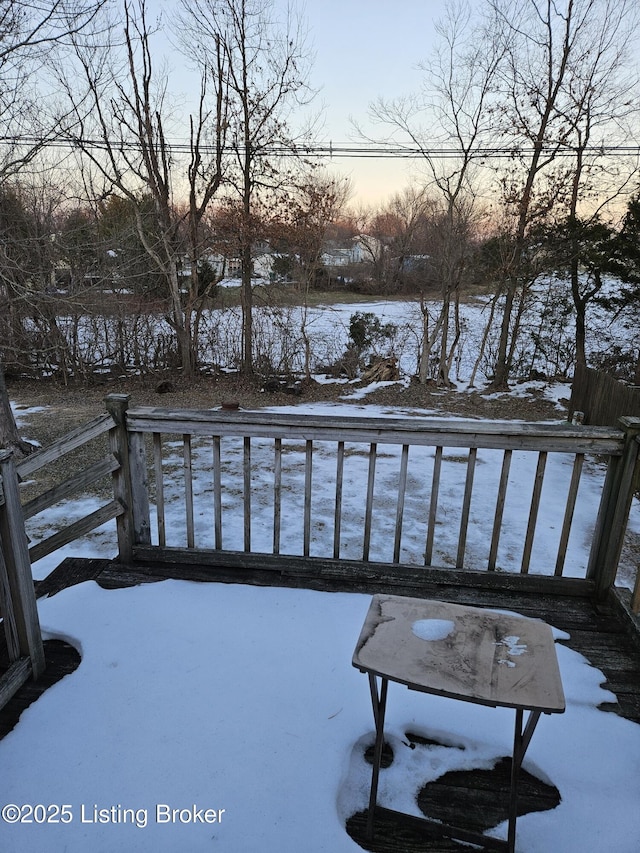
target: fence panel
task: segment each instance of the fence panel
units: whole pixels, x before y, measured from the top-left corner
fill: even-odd
[[[584,412],[584,424],[606,426],[615,426],[621,417],[640,417],[640,387],[626,385],[605,372],[580,366],[576,366],[572,388],[569,410],[570,421],[576,411]]]

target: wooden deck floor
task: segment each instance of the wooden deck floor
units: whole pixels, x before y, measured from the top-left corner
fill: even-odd
[[[53,595],[67,587],[91,579],[108,589],[159,581],[169,577],[202,582],[238,582],[275,586],[293,586],[335,591],[346,589],[361,592],[392,592],[396,594],[421,595],[459,603],[508,609],[543,620],[569,634],[565,644],[583,655],[605,675],[604,687],[615,694],[617,701],[601,705],[602,709],[640,724],[640,641],[621,617],[619,608],[615,600],[595,608],[587,597],[557,596],[454,585],[425,587],[419,592],[411,583],[404,590],[396,584],[387,589],[379,582],[367,585],[366,581],[348,584],[334,579],[330,581],[307,577],[293,577],[271,571],[243,571],[197,566],[142,565],[133,570],[111,561],[71,558],[64,561],[47,579],[36,584],[37,596]],[[423,832],[401,825],[386,816],[378,821],[375,842],[364,841],[365,812],[351,817],[346,829],[360,846],[375,853],[407,853],[467,851],[471,848],[449,840],[430,837]],[[47,672],[39,683],[27,683],[0,713],[0,738],[12,729],[23,710],[53,683],[78,666],[79,658],[77,651],[66,644],[55,641],[46,644]],[[438,799],[444,811],[484,811],[483,798],[487,783],[470,773],[429,793],[429,797]],[[533,803],[541,802],[553,794],[536,790],[531,793]],[[0,671],[4,663],[0,649]]]

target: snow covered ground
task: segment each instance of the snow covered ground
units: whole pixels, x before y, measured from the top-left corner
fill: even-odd
[[[370,600],[363,595],[167,581],[126,590],[104,591],[90,581],[38,603],[45,636],[67,639],[82,652],[80,668],[51,688],[23,714],[14,731],[0,741],[2,848],[7,853],[86,853],[206,851],[284,853],[335,853],[360,850],[344,831],[346,817],[366,807],[371,768],[362,757],[374,734],[367,679],[351,666],[351,657]],[[558,643],[557,649],[567,702],[566,714],[541,718],[523,767],[557,787],[563,800],[555,810],[520,817],[517,850],[523,853],[635,853],[640,847],[640,727],[596,708],[613,697],[601,687],[603,675],[579,655]],[[452,768],[489,767],[511,751],[513,713],[412,693],[397,685],[391,686],[386,727],[396,758],[381,776],[380,803],[417,814],[416,791]],[[116,540],[110,527],[68,549],[68,553],[113,555]],[[425,734],[449,746],[408,748],[406,731]],[[46,807],[32,811],[30,822],[13,822],[11,804]],[[167,501],[168,528],[180,531],[179,501]],[[39,578],[63,557],[59,552],[34,567]],[[485,519],[479,506],[470,523],[479,532]],[[55,511],[68,519],[74,509],[68,503]],[[494,465],[488,456],[481,476],[489,476]],[[235,524],[232,506],[227,530],[233,539]],[[574,546],[577,561],[584,544],[579,535]],[[505,824],[493,831],[506,838]],[[584,504],[591,493],[588,477]],[[323,482],[321,468],[313,484]]]
[[[383,326],[394,327],[393,335],[378,342],[378,354],[394,353],[404,376],[416,373],[423,326],[423,317],[419,299],[373,300],[369,302],[325,304],[312,307],[258,303],[253,312],[254,345],[257,361],[277,372],[303,372],[307,340],[310,350],[313,370],[318,371],[342,358],[349,339],[350,320],[353,314],[373,314]],[[574,322],[567,282],[552,278],[541,280],[532,290],[522,317],[522,327],[514,358],[516,375],[526,376],[534,369],[550,376],[571,375],[575,359]],[[200,362],[224,369],[235,369],[241,348],[241,311],[238,305],[203,312],[199,324]],[[118,333],[107,319],[97,325],[95,316],[57,318],[62,332],[79,339],[79,345],[88,364],[109,368],[112,364],[114,339],[120,336],[132,340],[141,334],[136,316],[118,318]],[[617,347],[634,353],[640,345],[640,328],[637,317],[628,312],[613,316],[597,305],[589,305],[587,313],[588,333],[586,344],[588,356],[595,364],[602,355],[612,356]],[[489,299],[484,297],[460,304],[460,334],[450,374],[452,379],[464,386],[469,381],[480,351],[484,329],[490,314]],[[499,331],[498,310],[475,378],[477,384],[482,384],[495,359]],[[174,334],[162,314],[146,318],[147,346],[152,347],[159,337],[169,346]],[[433,330],[441,309],[439,301],[428,301],[424,306],[429,316],[428,328]],[[224,288],[239,286],[239,279],[226,279],[220,286]],[[130,351],[123,356],[134,364],[137,356]],[[612,281],[607,286],[607,292],[616,290]]]

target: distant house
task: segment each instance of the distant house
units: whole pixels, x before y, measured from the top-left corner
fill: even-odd
[[[340,267],[357,264],[378,261],[382,255],[383,249],[382,243],[376,238],[368,235],[358,235],[350,240],[348,244],[334,243],[327,244],[321,256],[322,264],[327,267]]]
[[[274,259],[275,256],[271,253],[265,253],[267,252],[257,255],[252,259],[253,271],[254,276],[268,280],[272,278]]]
[[[351,249],[352,263],[359,263],[377,261],[381,258],[383,251],[383,246],[380,240],[370,235],[359,235],[353,238]]]
[[[342,248],[330,245],[325,248],[320,257],[322,264],[326,267],[341,267],[346,266],[352,263],[350,248]]]
[[[217,278],[235,278],[240,276],[242,266],[240,258],[234,257],[226,257],[219,253],[203,253],[200,258],[201,263],[207,263]],[[182,261],[180,269],[180,277],[188,279],[191,275],[191,262],[186,256]]]
[[[222,277],[233,278],[238,277],[241,273],[242,264],[240,258],[233,256],[228,257],[218,253],[214,253],[203,257],[208,263],[218,277]]]

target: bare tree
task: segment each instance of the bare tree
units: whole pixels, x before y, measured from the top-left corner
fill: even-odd
[[[490,16],[488,20],[486,41],[503,45],[504,60],[501,64],[499,82],[501,136],[504,144],[513,152],[510,169],[503,170],[501,176],[504,203],[513,220],[513,248],[503,294],[504,300],[497,356],[492,386],[497,389],[507,388],[525,305],[537,273],[528,244],[528,235],[556,211],[580,204],[585,174],[583,158],[594,126],[587,117],[597,101],[599,122],[604,120],[603,106],[608,101],[609,128],[614,123],[617,110],[610,101],[609,94],[618,41],[630,18],[632,3],[607,0],[489,0]],[[570,168],[558,158],[576,147],[579,154]]]
[[[412,290],[421,283],[423,287],[429,249],[427,235],[430,212],[430,199],[423,186],[408,188],[394,195],[385,206],[383,214],[388,241],[388,286],[391,291],[396,291],[403,287],[412,286]]]
[[[300,331],[304,346],[304,366],[306,379],[311,377],[311,340],[309,334],[309,317],[308,304],[309,292],[322,268],[321,258],[328,230],[342,212],[351,192],[350,182],[346,179],[337,179],[327,174],[313,170],[299,174],[295,185],[280,205],[278,221],[271,225],[277,231],[282,242],[296,261],[295,266],[298,289],[302,295],[302,302],[300,318]]]
[[[43,96],[42,83],[47,80],[50,67],[67,56],[70,40],[96,23],[100,11],[109,0],[55,0],[49,3],[40,3],[29,0],[1,0],[0,5],[0,132],[3,139],[2,152],[0,156],[0,182],[14,175],[32,161],[59,133],[62,116],[51,108],[52,98]]]
[[[129,200],[135,213],[139,236],[149,257],[166,281],[171,308],[168,319],[176,335],[180,366],[187,377],[193,375],[197,362],[197,342],[193,338],[193,315],[197,301],[207,295],[200,292],[198,274],[201,223],[207,208],[222,182],[222,160],[226,122],[224,115],[225,101],[222,88],[222,53],[218,43],[212,47],[213,64],[202,70],[197,114],[190,117],[189,162],[181,170],[164,125],[169,113],[166,72],[156,73],[152,47],[154,31],[149,22],[146,0],[124,0],[122,8],[124,20],[122,34],[124,61],[118,64],[119,44],[113,43],[99,48],[92,40],[75,40],[76,53],[86,86],[81,91],[67,79],[67,91],[74,109],[70,133],[71,139],[102,182],[106,194],[116,190]],[[189,195],[186,210],[174,201],[174,187],[180,176],[186,180]],[[190,285],[184,295],[180,272],[185,254],[191,262]],[[150,234],[143,214],[147,196],[153,203],[155,227]],[[208,106],[208,89],[214,89],[213,106]]]
[[[258,236],[256,211],[265,200],[265,196],[282,187],[284,178],[279,156],[299,153],[298,142],[290,126],[291,111],[309,98],[307,76],[309,60],[301,21],[292,8],[287,6],[281,21],[269,0],[181,0],[180,20],[184,43],[189,45],[199,63],[204,66],[210,66],[212,45],[220,45],[224,55],[224,80],[228,127],[227,150],[230,155],[229,183],[241,202],[240,251],[242,266],[241,302],[242,306],[242,369],[248,374],[253,373],[252,334],[252,245]]]
[[[570,187],[563,230],[568,240],[569,277],[575,312],[576,363],[586,368],[586,309],[603,287],[602,270],[607,268],[609,261],[605,256],[592,266],[593,274],[581,275],[581,269],[587,267],[582,247],[590,232],[607,247],[606,228],[601,222],[601,217],[608,206],[630,196],[634,189],[637,164],[634,160],[606,164],[593,151],[606,144],[612,146],[617,141],[637,136],[640,111],[638,76],[631,69],[631,59],[639,21],[637,4],[627,0],[604,0],[601,11],[601,25],[594,33],[587,52],[572,71],[572,81],[569,90],[565,119],[572,129],[569,181]]]
[[[38,84],[46,77],[44,70],[49,62],[60,60],[68,47],[70,38],[90,27],[107,0],[55,0],[50,3],[34,3],[29,0],[3,0],[0,4],[0,134],[4,138],[0,158],[0,184],[4,183],[31,162],[59,131],[60,116],[46,109],[47,101],[40,98]],[[20,457],[30,448],[19,437],[7,395],[3,364],[4,359],[0,356],[0,446],[11,448]]]
[[[379,100],[371,107],[372,119],[390,128],[389,134],[383,141],[396,147],[400,145],[420,153],[426,174],[426,184],[432,198],[440,197],[438,261],[443,310],[436,326],[440,334],[438,381],[445,386],[450,385],[449,372],[452,356],[449,336],[450,322],[455,325],[454,340],[458,337],[458,303],[461,278],[466,262],[477,191],[478,171],[495,122],[493,98],[496,78],[505,47],[497,40],[487,42],[479,40],[468,6],[460,5],[451,8],[437,28],[441,40],[433,60],[423,65],[424,83],[421,93],[389,101]],[[424,337],[431,347],[436,342],[432,334]],[[423,365],[429,360],[429,352],[423,352],[421,358]]]

